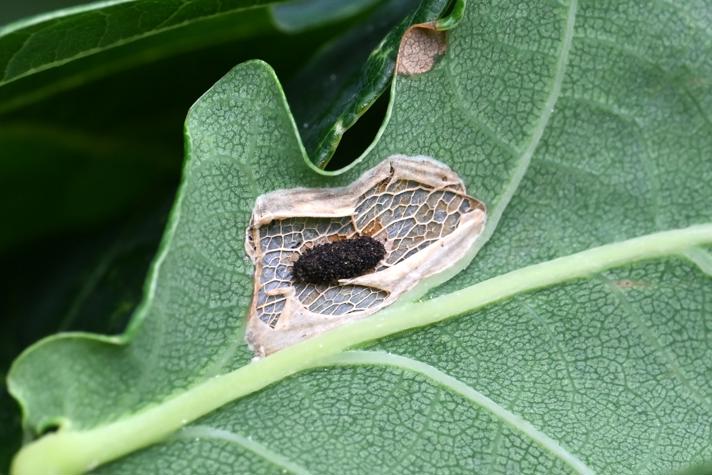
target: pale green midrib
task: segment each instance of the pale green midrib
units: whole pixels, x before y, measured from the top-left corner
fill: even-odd
[[[520,416],[511,412],[472,387],[452,376],[436,368],[421,361],[381,351],[349,351],[329,358],[322,362],[319,366],[339,366],[362,365],[390,366],[419,374],[443,387],[447,390],[464,398],[487,411],[514,430],[528,437],[537,445],[572,468],[577,473],[585,475],[592,475],[594,471],[574,455],[561,446],[557,441],[538,429],[532,424]]]
[[[683,254],[686,257],[691,261],[703,272],[707,274],[712,276],[712,254],[709,252],[699,247],[694,247],[685,251]]]
[[[46,436],[24,447],[14,459],[13,474],[79,473],[98,463],[104,463],[159,441],[188,423],[234,400],[263,388],[292,374],[318,365],[323,359],[355,346],[406,330],[438,322],[454,316],[473,311],[518,294],[587,276],[614,267],[637,261],[679,254],[693,247],[712,244],[712,223],[661,232],[602,246],[513,271],[449,294],[429,300],[390,307],[366,319],[341,327],[280,351],[229,373],[217,376],[162,402],[119,420],[85,431],[60,431]]]
[[[249,451],[257,455],[269,463],[291,473],[298,475],[310,475],[310,472],[306,469],[249,437],[246,437],[226,430],[204,425],[196,425],[187,427],[176,434],[175,439],[192,439],[199,438],[225,441],[240,446]]]

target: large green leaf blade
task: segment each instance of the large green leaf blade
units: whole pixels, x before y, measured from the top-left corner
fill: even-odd
[[[259,62],[242,65],[216,85],[193,109],[188,123],[189,153],[183,188],[147,291],[148,299],[127,335],[128,346],[108,345],[97,338],[63,337],[39,344],[18,361],[11,376],[13,391],[25,405],[28,427],[38,430],[54,420],[66,421],[65,432],[128,419],[146,404],[166,405],[166,398],[194,394],[216,374],[245,365],[233,375],[241,384],[218,396],[230,400],[252,385],[280,380],[291,371],[314,365],[337,344],[365,344],[368,321],[301,346],[280,360],[280,353],[253,365],[240,339],[241,318],[249,298],[250,269],[242,254],[242,235],[255,194],[280,187],[345,183],[391,153],[428,154],[448,163],[465,177],[472,194],[485,200],[491,212],[489,242],[472,266],[433,293],[442,297],[385,312],[382,322],[405,322],[401,329],[471,309],[471,314],[372,343],[369,349],[320,361],[328,368],[293,376],[203,417],[165,441],[96,470],[101,473],[214,473],[236,466],[259,474],[284,470],[301,473],[425,472],[444,468],[454,472],[523,473],[659,473],[709,458],[711,403],[709,338],[712,259],[708,246],[685,251],[688,257],[655,254],[678,254],[689,245],[712,242],[707,226],[696,242],[674,229],[710,221],[710,125],[704,105],[710,103],[710,25],[688,29],[691,14],[679,6],[629,3],[626,8],[573,2],[566,5],[521,4],[522,11],[482,3],[471,5],[463,24],[450,35],[449,51],[431,73],[397,80],[390,120],[379,142],[363,160],[335,180],[316,175],[309,168],[271,71]],[[641,68],[620,45],[634,40],[650,47],[650,69]],[[665,229],[672,247],[661,246],[656,235],[626,244],[625,239]],[[620,259],[597,269],[598,259],[622,251]],[[628,129],[611,125],[623,113],[629,114]],[[591,277],[564,284],[589,265]],[[451,292],[492,276],[500,276],[457,294]],[[551,259],[582,250],[582,254],[561,262]],[[591,246],[618,243],[601,251]],[[610,49],[599,43],[605,32]]]

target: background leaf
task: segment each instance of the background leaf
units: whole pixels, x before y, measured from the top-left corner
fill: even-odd
[[[220,42],[231,36],[245,37],[269,26],[265,9],[254,8],[271,2],[264,0],[234,0],[220,3],[201,1],[188,4],[172,1],[154,3],[148,8],[139,0],[124,2],[95,2],[5,25],[0,31],[0,67],[3,72],[0,84],[4,93],[12,93],[12,102],[3,101],[5,109],[75,82],[86,81],[86,76],[104,75],[115,68],[108,67],[109,58],[120,67],[147,61],[147,55],[136,55],[137,51],[146,50],[147,44],[160,45],[159,51],[153,51],[152,57],[163,57],[199,47],[211,42]],[[47,91],[39,91],[28,88],[30,78],[43,72],[70,66],[76,74],[71,78],[63,71],[64,79],[55,84],[44,81]],[[239,12],[244,17],[253,13],[252,24],[243,23],[242,28],[231,28],[224,18]],[[94,56],[94,61],[84,63],[77,69],[72,63]],[[11,87],[6,86],[27,78],[26,83]],[[177,41],[164,41],[170,36]]]
[[[338,0],[295,0],[281,4],[276,4],[273,8],[274,21],[283,31],[296,32],[307,30],[313,28],[315,24],[340,20],[349,18],[380,3],[379,0],[358,0],[347,2],[342,2]]]
[[[89,336],[61,336],[36,345],[16,362],[9,382],[26,409],[27,427],[37,433],[57,422],[65,431],[86,429],[124,418],[149,404],[190,391],[195,384],[245,364],[251,358],[241,342],[241,321],[250,296],[250,267],[242,252],[242,236],[255,195],[280,187],[345,183],[391,153],[428,154],[448,163],[465,177],[470,193],[486,202],[490,212],[487,244],[471,267],[432,293],[439,296],[526,265],[651,232],[709,222],[712,203],[710,149],[710,6],[657,3],[581,3],[573,0],[566,5],[523,2],[515,5],[472,3],[460,27],[450,33],[448,51],[431,72],[395,82],[390,119],[377,145],[349,171],[332,179],[314,174],[304,163],[295,128],[271,70],[262,63],[247,63],[233,70],[194,106],[188,120],[188,155],[183,185],[143,303],[125,337],[131,344]],[[651,261],[639,262],[503,301],[462,317],[376,341],[364,350],[323,362],[327,367],[287,378],[264,390],[235,401],[185,427],[172,438],[97,469],[97,473],[217,473],[222,470],[270,473],[279,470],[315,473],[427,472],[548,473],[660,473],[710,458],[710,321],[712,257],[708,246]]]

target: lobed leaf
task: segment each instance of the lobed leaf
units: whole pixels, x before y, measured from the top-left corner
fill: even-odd
[[[59,335],[35,345],[16,361],[8,382],[24,409],[26,427],[38,434],[56,424],[60,430],[25,447],[16,458],[15,473],[54,469],[112,474],[249,472],[340,473],[572,473],[661,473],[709,459],[712,409],[710,318],[712,302],[712,179],[709,107],[712,103],[711,6],[656,2],[566,3],[471,2],[459,27],[449,33],[446,53],[428,73],[396,79],[388,121],[377,143],[355,164],[337,174],[317,173],[306,158],[275,75],[265,63],[249,62],[235,68],[196,103],[188,116],[184,181],[146,289],[145,299],[124,336],[113,338],[85,335]],[[333,186],[350,182],[365,169],[394,153],[429,155],[447,163],[465,179],[469,193],[486,202],[490,214],[480,254],[472,264],[421,301],[400,305],[252,363],[242,340],[243,317],[250,300],[251,269],[241,243],[254,198],[265,191],[294,186]]]

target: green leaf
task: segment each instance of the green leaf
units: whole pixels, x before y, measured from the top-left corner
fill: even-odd
[[[124,327],[126,314],[133,309],[135,295],[142,287],[144,264],[125,254],[124,249],[143,239],[142,231],[132,235],[123,225],[115,226],[117,220],[124,222],[127,213],[173,196],[181,150],[177,133],[188,105],[237,60],[260,56],[279,66],[280,77],[287,80],[320,43],[355,21],[354,17],[363,7],[351,7],[337,18],[323,18],[339,5],[328,6],[320,15],[310,15],[310,25],[303,25],[299,33],[281,33],[285,25],[274,26],[268,20],[255,39],[222,38],[229,43],[206,46],[172,60],[170,56],[179,53],[172,43],[161,45],[162,33],[157,34],[158,50],[139,40],[133,56],[141,57],[150,49],[152,62],[121,72],[116,71],[133,64],[110,52],[111,48],[93,53],[103,79],[90,75],[84,64],[75,68],[87,81],[68,81],[71,90],[44,96],[41,100],[5,114],[0,118],[0,183],[0,209],[5,219],[5,230],[0,236],[0,255],[6,283],[2,309],[3,350],[0,359],[0,374],[8,370],[10,362],[29,344],[60,329],[117,333]],[[16,403],[4,392],[0,402],[0,418],[4,420],[0,457],[0,468],[9,466],[10,457],[20,443]],[[54,68],[52,77],[61,82],[73,73],[68,65]],[[243,11],[231,20],[233,30],[236,24],[253,20],[255,14]],[[78,11],[76,21],[91,23],[92,16]],[[289,23],[298,12],[281,13],[280,20]],[[37,74],[33,86],[49,80],[46,74]],[[108,237],[101,234],[108,220],[114,234]],[[151,10],[151,2],[142,2],[142,9]],[[170,77],[182,77],[181,81],[167,81]],[[187,78],[183,73],[187,68],[193,72]],[[259,18],[270,19],[264,11]],[[121,63],[115,69],[112,60]]]
[[[254,8],[268,4],[269,0],[232,0],[225,2],[202,0],[188,3],[177,1],[147,2],[143,0],[132,0],[119,2],[96,2],[22,20],[0,28],[0,98],[3,112],[52,93],[133,65],[236,38],[245,38],[270,27],[269,10]],[[236,19],[241,26],[235,29]]]
[[[359,14],[371,8],[383,0],[353,0],[345,3],[340,0],[294,0],[273,6],[274,21],[283,31],[296,32],[307,30],[318,24],[333,22]]]
[[[37,434],[56,425],[59,430],[26,446],[15,459],[15,473],[72,472],[95,469],[96,473],[364,473],[667,473],[712,458],[712,340],[712,186],[712,123],[708,114],[712,100],[712,4],[568,3],[470,4],[461,25],[449,33],[448,50],[429,73],[396,79],[388,122],[380,138],[364,158],[336,176],[316,172],[305,156],[274,73],[262,62],[243,63],[222,79],[192,108],[187,121],[187,157],[181,189],[146,288],[144,301],[124,336],[61,335],[38,343],[16,360],[9,377],[10,389],[23,407],[26,427]],[[465,179],[470,193],[486,202],[490,214],[477,259],[463,272],[418,301],[398,305],[255,362],[242,342],[242,326],[251,291],[251,268],[241,242],[255,196],[281,187],[343,185],[392,153],[427,154],[449,164]]]
[[[375,9],[365,21],[355,26],[336,41],[326,46],[289,82],[286,92],[307,153],[317,166],[323,168],[329,163],[344,135],[374,104],[386,90],[393,76],[400,40],[406,29],[412,25],[436,20],[441,16],[448,4],[446,0],[415,1],[411,0],[388,0]],[[280,8],[284,9],[292,6],[287,4]]]

